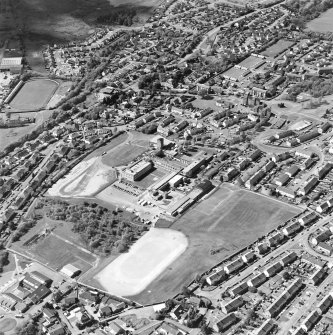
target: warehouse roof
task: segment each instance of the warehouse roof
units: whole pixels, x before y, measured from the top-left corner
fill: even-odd
[[[21,66],[22,62],[22,57],[13,57],[9,58],[3,58],[0,65],[1,67],[10,66]]]

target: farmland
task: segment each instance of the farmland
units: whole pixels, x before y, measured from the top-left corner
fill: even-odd
[[[25,83],[19,91],[14,97],[10,103],[10,105],[13,109],[27,111],[31,111],[38,110],[46,106],[49,101],[52,97],[56,90],[59,84],[53,80],[43,79],[38,79],[34,80],[31,80]]]
[[[232,186],[223,186],[204,202],[200,203],[173,224],[170,228],[180,231],[188,238],[189,245],[186,251],[172,264],[151,284],[141,293],[131,298],[142,303],[151,303],[161,301],[176,294],[184,284],[190,282],[197,273],[201,273],[230,255],[254,241],[259,237],[267,233],[282,223],[300,212],[296,207],[287,205],[256,194],[238,189]],[[211,255],[212,250],[220,250],[215,255]]]

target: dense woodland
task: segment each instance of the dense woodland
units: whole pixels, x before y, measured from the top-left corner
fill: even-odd
[[[324,12],[333,7],[333,0],[312,0],[308,1],[300,0],[291,0],[284,5],[293,12],[297,13],[298,17],[298,21],[301,27],[305,27],[305,23],[319,16]]]
[[[0,245],[0,273],[4,272],[3,271],[4,266],[5,266],[9,264],[9,254],[7,250],[5,250],[3,245]]]
[[[112,12],[105,15],[99,16],[97,19],[97,23],[102,24],[106,24],[115,25],[113,24],[121,25],[130,26],[133,24],[133,20],[137,13],[136,9],[135,8],[127,7],[113,7]]]
[[[45,208],[46,216],[54,220],[60,220],[73,223],[72,231],[80,235],[81,239],[86,245],[88,249],[98,254],[107,255],[114,251],[119,252],[123,252],[127,251],[129,247],[143,232],[147,230],[147,226],[145,226],[133,215],[129,217],[129,213],[116,210],[110,210],[95,203],[71,204],[65,201],[51,200],[47,200]]]
[[[296,84],[291,87],[288,91],[287,99],[292,101],[296,101],[297,96],[301,93],[305,92],[310,94],[315,98],[323,97],[324,96],[333,94],[333,79],[331,78],[315,78],[313,79],[304,81]]]

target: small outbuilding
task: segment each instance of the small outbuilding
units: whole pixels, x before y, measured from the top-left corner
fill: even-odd
[[[81,272],[82,271],[78,268],[71,264],[66,264],[60,271],[61,273],[71,278],[72,278],[80,274]]]

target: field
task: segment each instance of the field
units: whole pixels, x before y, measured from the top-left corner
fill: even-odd
[[[68,241],[53,234],[51,234],[44,238],[43,238],[26,251],[27,254],[36,259],[42,263],[56,270],[60,270],[63,266],[70,263],[82,270],[82,272],[85,272],[91,268],[94,264],[96,257],[83,249],[75,245]]]
[[[238,189],[231,185],[224,185],[206,200],[200,203],[174,223],[170,228],[184,233],[189,242],[188,249],[151,284],[141,293],[132,297],[136,301],[145,304],[162,301],[178,293],[183,285],[190,282],[197,274],[205,271],[235,252],[251,243],[261,236],[272,230],[282,223],[300,212],[298,208],[250,192]],[[214,255],[209,252],[215,249],[221,250]]]
[[[130,132],[128,137],[126,141],[108,151],[106,155],[102,159],[102,163],[108,166],[114,167],[126,165],[139,156],[148,150],[149,140],[152,136],[145,135],[143,134]]]
[[[249,56],[249,57],[242,61],[239,65],[247,68],[252,69],[256,68],[263,60],[260,58],[253,56]]]
[[[37,79],[35,80],[31,80],[25,83],[19,91],[14,97],[10,103],[10,105],[13,109],[25,111],[33,111],[38,110],[46,106],[49,101],[57,89],[59,84],[53,80],[43,79]]]
[[[16,327],[17,323],[17,321],[15,319],[11,318],[5,318],[2,320],[0,320],[0,330],[3,332],[8,332],[12,330]]]
[[[261,52],[262,55],[269,57],[273,57],[273,58],[280,54],[289,48],[295,43],[290,41],[284,40],[279,40],[279,41],[265,50],[266,51]]]
[[[12,249],[28,257],[36,260],[56,270],[58,270],[68,263],[70,263],[76,266],[85,272],[92,268],[97,259],[97,257],[84,248],[82,243],[79,240],[79,236],[75,234],[71,231],[71,225],[72,224],[60,221],[60,222],[47,219],[43,219],[18,241],[12,244]],[[46,234],[44,233],[47,229],[53,232]],[[35,239],[39,235],[39,238]]]
[[[49,101],[46,108],[52,108],[56,106],[65,96],[70,89],[72,85],[72,82],[68,81],[61,83],[53,96]]]
[[[124,132],[111,140],[110,142],[103,146],[95,150],[84,159],[87,160],[88,160],[94,157],[101,157],[104,152],[108,152],[127,141],[129,137],[128,133],[126,133]]]
[[[136,8],[138,13],[138,22],[144,21],[151,13],[154,6],[158,4],[161,0],[130,0],[126,1],[118,0],[84,0],[80,1],[74,0],[60,0],[56,1],[50,0],[22,0],[15,3],[14,9],[16,20],[16,25],[19,25],[25,35],[35,34],[37,39],[39,38],[42,43],[46,40],[50,43],[65,41],[80,38],[84,38],[93,32],[95,26],[96,18],[101,15],[105,15],[113,10],[114,6],[132,6]],[[13,23],[10,21],[6,25],[9,29]]]
[[[9,128],[5,129],[5,128],[0,129],[0,150],[2,150],[10,144],[15,142],[27,134],[29,134],[45,121],[49,118],[53,111],[48,110],[44,110],[37,113],[36,112],[24,113],[20,113],[20,116],[25,117],[36,117],[36,123],[21,127],[13,128]],[[17,115],[14,115],[13,118],[17,118]]]
[[[307,24],[307,29],[312,31],[319,32],[333,32],[333,9],[330,9],[324,13],[317,18],[311,21]]]
[[[153,228],[141,238],[130,248],[129,252],[121,255],[108,265],[99,273],[95,277],[100,283],[109,293],[120,296],[128,296],[138,294],[143,290],[164,270],[186,250],[187,244],[187,238],[181,233],[173,230],[165,229],[159,229]]]

